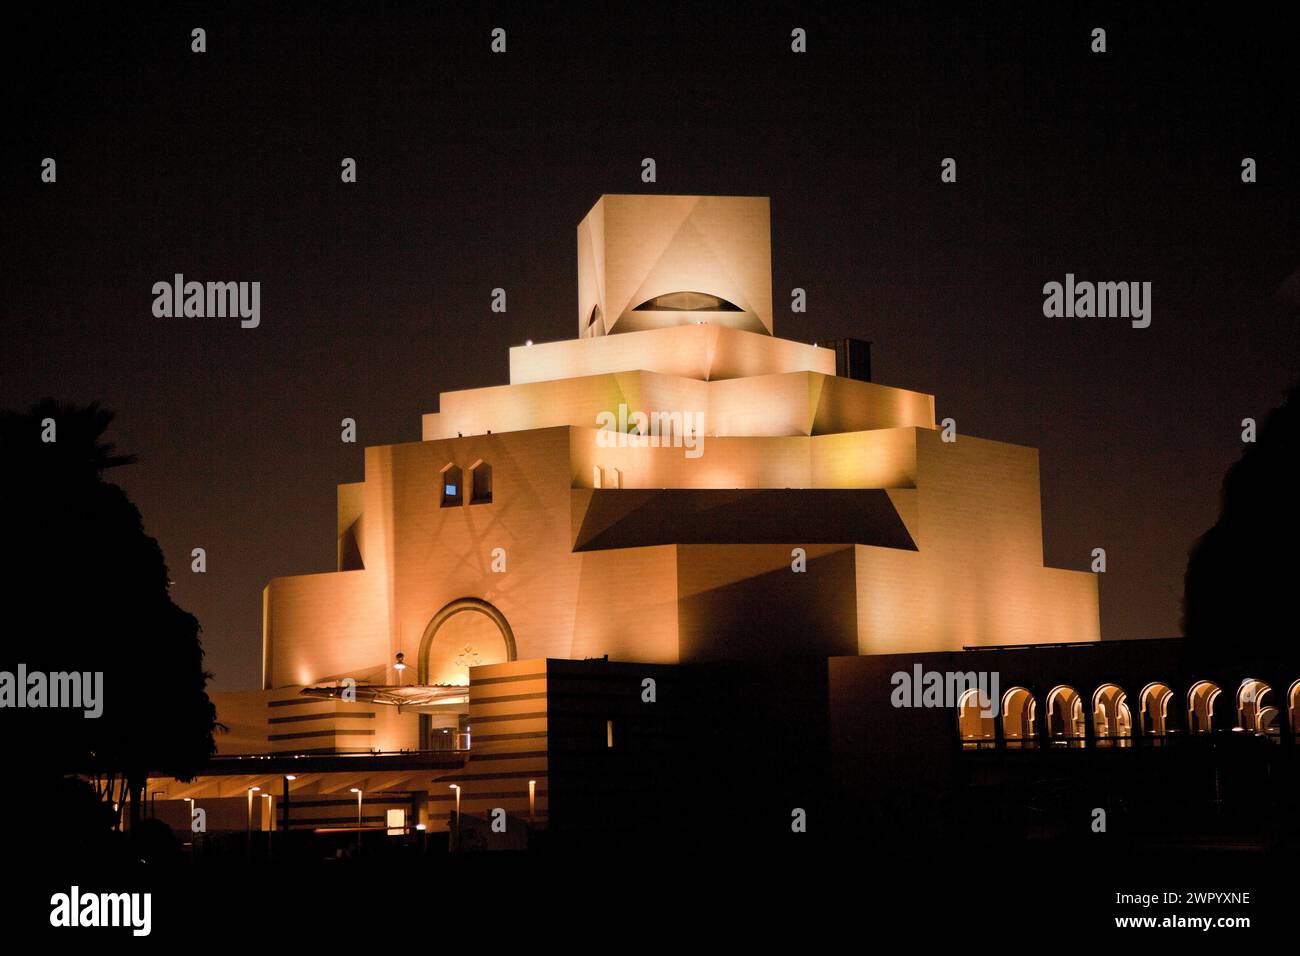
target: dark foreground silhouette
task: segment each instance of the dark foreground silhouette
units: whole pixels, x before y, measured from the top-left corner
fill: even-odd
[[[103,408],[63,406],[47,400],[22,413],[0,412],[0,488],[8,511],[0,569],[6,619],[0,634],[0,672],[45,675],[78,672],[87,687],[102,673],[100,717],[87,718],[85,708],[7,707],[0,711],[0,734],[9,785],[2,788],[7,820],[42,820],[43,826],[16,826],[11,847],[29,845],[43,857],[105,858],[126,850],[122,824],[140,819],[146,778],[151,769],[188,778],[199,770],[214,749],[215,710],[207,695],[198,621],[170,600],[168,571],[157,541],[145,533],[140,513],[119,487],[103,479],[106,471],[133,463],[103,438],[113,415]],[[29,683],[15,690],[33,704],[43,701]]]

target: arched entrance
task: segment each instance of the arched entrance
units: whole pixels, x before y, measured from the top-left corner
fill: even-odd
[[[517,648],[512,629],[502,612],[492,604],[477,598],[465,597],[448,603],[435,614],[425,629],[420,642],[417,660],[417,683],[421,685],[469,685],[469,667],[517,660]],[[428,714],[420,714],[420,749],[430,749],[431,720]]]
[[[1239,687],[1237,695],[1238,726],[1247,731],[1273,736],[1279,733],[1279,713],[1271,698],[1273,688],[1264,681],[1252,678],[1246,678]]]
[[[1131,745],[1132,723],[1125,692],[1116,684],[1106,684],[1098,687],[1093,696],[1093,714],[1094,736],[1098,747],[1116,746],[1126,747]]]
[[[1222,691],[1218,685],[1210,681],[1202,680],[1193,685],[1188,692],[1188,712],[1189,732],[1193,734],[1210,734],[1215,728],[1215,704]]]
[[[1300,680],[1296,680],[1291,686],[1288,692],[1288,708],[1290,716],[1292,734],[1300,735]]]
[[[968,689],[958,701],[958,723],[963,749],[992,748],[995,744],[995,730],[994,717],[984,715],[989,706],[987,702],[982,703],[978,689]]]
[[[1048,693],[1046,710],[1048,715],[1051,745],[1057,747],[1083,747],[1085,740],[1085,721],[1082,702],[1076,691],[1071,686],[1059,685]]]
[[[1174,693],[1168,685],[1160,682],[1151,682],[1144,687],[1139,696],[1141,732],[1151,738],[1151,743],[1157,746],[1164,745],[1166,735],[1176,728],[1173,726],[1175,718],[1170,712],[1170,705],[1174,698]]]
[[[1036,746],[1036,700],[1027,688],[1017,686],[1010,689],[1004,694],[1002,704],[1004,738],[1009,749]]]

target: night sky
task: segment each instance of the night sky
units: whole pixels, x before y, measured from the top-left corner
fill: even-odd
[[[576,335],[575,226],[602,192],[770,195],[777,336],[808,342],[849,335],[873,340],[876,381],[936,394],[938,416],[955,418],[960,432],[1040,448],[1047,564],[1086,570],[1092,547],[1106,547],[1110,569],[1101,582],[1103,637],[1121,639],[1176,635],[1187,547],[1215,520],[1221,475],[1241,451],[1240,420],[1265,415],[1300,372],[1300,229],[1293,29],[1239,5],[1143,12],[1078,5],[962,5],[960,14],[905,5],[841,14],[792,6],[616,4],[601,13],[570,5],[372,3],[267,12],[268,4],[66,6],[6,20],[0,343],[0,407],[25,407],[41,397],[106,404],[119,414],[111,437],[140,464],[115,472],[164,548],[180,604],[199,617],[217,690],[256,686],[260,676],[261,590],[270,577],[334,569],[335,484],[362,479],[363,445],[416,441],[440,391],[506,383],[508,346]],[[262,282],[261,327],[245,331],[235,319],[155,319],[151,286],[180,272],[193,279]],[[1044,318],[1042,286],[1070,272],[1081,280],[1153,282],[1152,327],[1139,331],[1123,319]],[[809,313],[790,314],[789,289],[807,289]],[[342,417],[357,419],[360,444],[339,442]],[[807,29],[809,53],[789,53],[791,28]],[[189,572],[191,548],[207,548],[208,574]],[[940,183],[940,160],[957,158],[958,183]],[[341,158],[357,159],[358,183],[340,183]],[[506,28],[508,53],[489,53],[489,32]],[[193,27],[207,29],[208,53],[189,52]],[[490,291],[507,289],[509,313],[490,312]],[[1242,157],[1258,161],[1258,183],[1241,183]],[[1090,53],[1091,29],[1106,28],[1108,52]],[[640,182],[640,160],[656,159],[658,183]],[[45,156],[57,159],[57,184],[39,181]]]

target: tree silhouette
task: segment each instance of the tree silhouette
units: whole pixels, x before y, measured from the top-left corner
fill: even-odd
[[[1288,663],[1300,661],[1293,588],[1300,582],[1300,553],[1296,548],[1300,517],[1300,385],[1293,385],[1282,405],[1271,412],[1258,431],[1256,443],[1247,443],[1242,457],[1230,467],[1223,482],[1219,520],[1192,547],[1186,572],[1183,605],[1183,630],[1190,659],[1201,666]]]
[[[0,634],[0,669],[14,674],[21,662],[29,672],[102,672],[103,715],[93,720],[80,710],[26,709],[0,711],[8,752],[37,787],[55,788],[64,777],[80,773],[93,781],[101,801],[127,808],[136,822],[149,772],[192,778],[214,750],[215,709],[207,696],[198,621],[171,601],[167,568],[157,541],[145,533],[140,514],[120,487],[103,480],[105,470],[133,463],[135,457],[118,455],[104,435],[114,415],[98,406],[72,407],[46,400],[24,413],[0,412],[0,490],[9,509],[2,564],[10,623]],[[97,814],[81,814],[61,824],[94,828]],[[27,611],[22,629],[14,627],[19,611]]]

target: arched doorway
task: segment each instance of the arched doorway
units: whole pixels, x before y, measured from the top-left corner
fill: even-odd
[[[1140,724],[1142,735],[1151,737],[1154,745],[1159,746],[1164,744],[1166,735],[1174,728],[1169,709],[1174,696],[1172,689],[1166,684],[1159,682],[1152,682],[1145,686],[1139,694]]]
[[[1059,685],[1047,694],[1047,709],[1052,746],[1083,747],[1085,739],[1085,721],[1082,702],[1078,694],[1073,688],[1066,685]]]
[[[980,690],[972,688],[964,692],[958,702],[958,720],[963,749],[979,749],[995,747],[995,718],[985,713],[988,709],[988,701],[981,702]]]
[[[1221,688],[1209,681],[1199,681],[1190,688],[1188,694],[1188,712],[1189,732],[1193,734],[1210,734],[1213,729],[1216,702],[1221,693]]]
[[[1279,733],[1279,713],[1272,698],[1272,688],[1268,683],[1254,678],[1247,678],[1242,681],[1237,694],[1237,707],[1238,725],[1245,731],[1264,734],[1276,737]]]
[[[1024,687],[1013,687],[1004,694],[1002,703],[1004,739],[1008,748],[1022,748],[1035,746],[1036,740],[1036,701],[1032,694]]]
[[[1300,680],[1296,680],[1291,686],[1288,692],[1288,709],[1290,717],[1291,731],[1293,735],[1300,735]]]
[[[1117,685],[1112,683],[1099,686],[1093,695],[1093,714],[1094,736],[1098,747],[1126,747],[1131,745],[1132,723],[1125,692]]]
[[[468,686],[470,667],[517,660],[517,648],[512,629],[502,612],[492,604],[477,598],[465,597],[448,603],[435,614],[425,629],[420,642],[417,660],[417,682],[421,685]],[[420,749],[430,749],[431,720],[428,714],[420,714]]]

